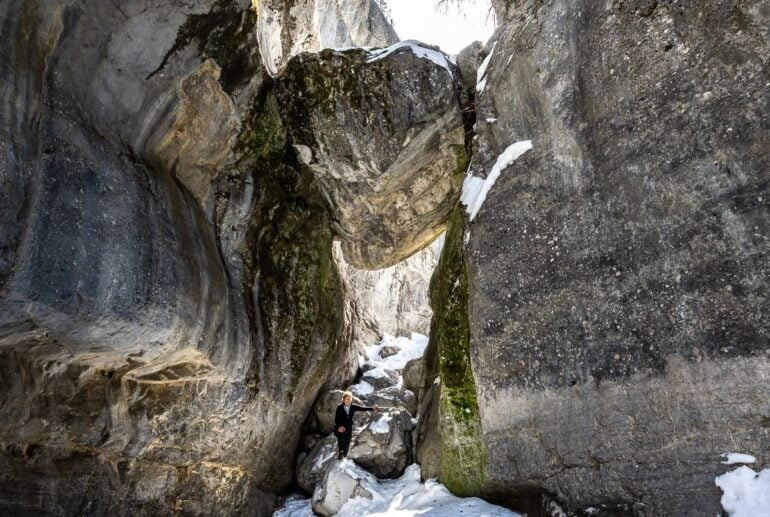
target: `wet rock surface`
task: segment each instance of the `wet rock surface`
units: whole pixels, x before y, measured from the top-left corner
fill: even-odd
[[[291,60],[280,80],[281,106],[285,110],[292,143],[301,161],[319,183],[335,217],[334,229],[341,240],[344,257],[349,264],[362,269],[377,269],[391,266],[427,246],[444,230],[446,218],[459,195],[459,183],[466,164],[463,125],[456,68],[440,52],[414,42],[376,51],[352,50],[341,52],[326,50],[318,54],[302,54]]]
[[[458,223],[464,238],[455,278],[443,282],[467,287],[467,301],[455,320],[468,323],[473,386],[483,431],[474,437],[490,453],[479,471],[477,491],[523,509],[525,499],[549,492],[574,509],[617,501],[655,513],[718,513],[720,493],[712,479],[723,471],[717,455],[733,448],[761,456],[767,445],[760,416],[768,411],[763,380],[769,369],[770,323],[768,316],[768,126],[761,114],[767,112],[767,9],[759,2],[666,3],[652,2],[595,3],[587,2],[509,3],[498,11],[505,21],[487,46],[491,53],[484,89],[476,95],[477,120],[472,173],[484,178],[508,145],[530,139],[534,148],[502,171],[475,220]],[[441,417],[450,413],[434,403],[435,421],[444,436],[432,441],[442,481],[453,469],[444,456],[455,438]],[[431,341],[426,372],[441,375],[441,390],[448,389],[448,375],[463,372]],[[421,424],[429,435],[428,410],[421,410]],[[453,316],[448,308],[434,318]]]

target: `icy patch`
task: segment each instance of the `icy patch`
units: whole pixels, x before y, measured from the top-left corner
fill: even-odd
[[[442,52],[423,47],[420,42],[413,40],[405,40],[397,43],[386,48],[370,51],[371,57],[366,61],[369,63],[382,59],[402,48],[410,48],[413,53],[419,58],[427,59],[451,72],[446,56]]]
[[[488,193],[496,181],[502,171],[522,155],[533,147],[531,140],[526,140],[517,142],[509,146],[497,159],[486,179],[479,178],[470,174],[467,175],[464,181],[461,197],[461,202],[466,206],[466,210],[471,221],[474,219],[485,200]]]
[[[736,453],[725,453],[720,456],[727,459],[720,463],[728,465],[734,464],[741,463],[755,463],[756,459],[754,456],[746,454]]]
[[[397,516],[455,517],[462,515],[485,517],[518,517],[519,515],[507,509],[493,505],[479,498],[460,498],[451,494],[445,486],[433,480],[428,480],[423,484],[420,480],[420,466],[415,464],[408,467],[402,477],[397,479],[380,481],[353,464],[345,464],[344,468],[361,481],[362,487],[372,494],[372,499],[357,497],[350,500],[336,513],[337,517],[356,517],[369,516],[374,517]],[[274,517],[311,517],[310,499],[301,500],[297,498],[289,498],[285,503],[284,507],[275,513]]]
[[[377,421],[373,422],[369,425],[369,429],[376,434],[385,434],[389,433],[390,429],[390,425],[389,424],[392,419],[390,415],[387,414],[380,417]]]
[[[770,517],[770,469],[765,469],[758,473],[746,466],[742,466],[732,471],[716,477],[715,483],[724,493],[721,499],[722,508],[732,517]]]
[[[385,333],[379,343],[366,347],[366,354],[370,359],[364,363],[380,368],[388,368],[394,370],[402,370],[408,361],[417,358],[422,357],[427,346],[428,342],[428,337],[422,334],[416,333],[411,333],[411,338],[403,337],[396,337],[389,334]],[[380,351],[387,346],[394,346],[399,348],[399,352],[386,358],[380,358]]]

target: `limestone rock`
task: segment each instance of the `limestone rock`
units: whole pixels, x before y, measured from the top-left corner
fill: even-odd
[[[386,368],[379,367],[366,371],[362,376],[360,380],[367,383],[377,390],[394,386],[398,383],[399,376],[397,372]]]
[[[367,423],[365,427],[354,434],[353,443],[349,452],[349,458],[379,477],[397,477],[401,475],[406,467],[412,463],[412,433],[414,426],[411,420],[411,416],[406,410],[398,408],[389,408],[383,411],[368,413],[366,417]]]
[[[316,486],[312,499],[312,508],[315,513],[327,517],[334,516],[348,500],[354,497],[362,497],[371,498],[372,494],[365,488],[365,484],[375,482],[371,475],[357,467],[349,460],[339,460],[335,459],[324,475],[323,481]]]
[[[187,2],[126,0],[118,6],[86,0],[77,3],[3,2],[0,11],[4,29],[0,38],[0,75],[0,352],[0,507],[3,513],[79,514],[268,513],[274,494],[291,483],[294,452],[303,422],[322,386],[349,383],[356,366],[343,286],[332,256],[332,229],[326,201],[309,172],[298,169],[254,36],[257,18],[248,1],[198,0]]]
[[[370,406],[377,405],[384,408],[389,407],[401,407],[407,410],[411,415],[415,415],[417,410],[417,399],[412,391],[399,386],[392,386],[390,387],[378,390],[373,393],[366,396],[365,401]]]
[[[402,374],[404,386],[419,396],[419,394],[422,389],[424,381],[424,357],[409,360],[405,366]]]
[[[252,0],[258,10],[258,36],[264,65],[272,75],[276,75],[292,57],[302,52],[315,52],[327,48],[338,49],[354,47],[376,47],[387,46],[397,42],[398,37],[377,3],[373,0],[303,0],[299,1],[279,0]]]
[[[462,80],[464,86],[469,90],[475,91],[477,80],[477,72],[487,54],[483,44],[479,41],[475,41],[468,46],[461,50],[456,59],[457,64]]]
[[[713,514],[721,511],[713,480],[721,468],[714,454],[727,449],[753,453],[766,449],[761,418],[769,410],[764,379],[770,372],[770,314],[767,310],[770,222],[767,129],[759,114],[767,112],[768,12],[762,2],[715,1],[696,6],[652,2],[597,3],[593,2],[507,3],[507,16],[491,41],[485,89],[476,96],[477,134],[472,173],[485,178],[508,145],[530,139],[534,148],[502,171],[475,220],[454,222],[459,240],[445,246],[442,259],[452,257],[454,273],[441,280],[444,297],[433,298],[437,328],[451,321],[467,331],[469,347],[458,341],[442,350],[431,349],[438,361],[454,350],[457,361],[441,363],[440,433],[442,454],[464,439],[469,451],[480,446],[490,454],[472,470],[442,456],[440,478],[464,486],[460,473],[477,481],[473,487],[512,504],[549,491],[573,509],[610,501],[644,505],[651,513]],[[479,406],[465,405],[481,425],[459,433],[442,418],[461,423],[461,397],[470,394]],[[456,307],[445,297],[457,288]]]
[[[348,295],[349,311],[355,335],[354,340],[359,349],[379,340],[385,332],[397,335],[409,335],[412,331],[428,335],[432,313],[428,301],[428,285],[439,258],[443,237],[441,236],[432,244],[403,261],[393,266],[378,270],[362,270],[347,264],[342,254],[340,243],[335,241],[334,256]]]
[[[312,448],[301,461],[298,461],[296,471],[296,477],[298,485],[309,494],[312,494],[317,484],[322,481],[328,468],[332,465],[338,454],[337,445],[337,440],[335,434],[329,434]]]
[[[384,359],[391,356],[399,353],[400,349],[399,347],[394,345],[385,346],[381,349],[379,354],[380,358]]]
[[[342,242],[342,250],[347,262],[358,268],[377,269],[393,265],[428,245],[443,231],[447,215],[457,199],[460,178],[466,167],[463,126],[456,69],[440,52],[413,42],[405,42],[373,53],[362,50],[339,52],[327,50],[317,54],[302,54],[293,58],[279,80],[282,105],[294,147],[307,148],[300,154],[310,158],[304,165],[316,178],[334,215],[336,233]]]

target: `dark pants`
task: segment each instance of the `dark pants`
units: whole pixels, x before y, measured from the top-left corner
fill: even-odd
[[[339,452],[346,456],[348,452],[350,445],[352,437],[352,432],[346,432],[340,433],[336,433],[338,442]]]

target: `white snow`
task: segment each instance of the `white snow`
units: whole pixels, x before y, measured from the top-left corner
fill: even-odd
[[[343,467],[355,477],[361,479],[362,486],[372,494],[372,500],[358,496],[347,502],[336,515],[340,517],[359,517],[363,516],[378,517],[390,516],[395,517],[419,516],[432,517],[456,517],[460,515],[479,517],[515,517],[519,515],[507,509],[493,505],[479,498],[460,498],[453,495],[441,484],[431,479],[422,484],[420,480],[420,467],[415,464],[409,466],[402,477],[394,480],[379,480],[351,462],[345,461]],[[275,513],[274,517],[309,517],[313,515],[309,499],[290,498],[285,503],[283,508]]]
[[[366,347],[365,351],[370,360],[364,362],[379,368],[387,368],[395,370],[399,370],[403,369],[407,362],[416,358],[422,357],[427,346],[428,342],[428,337],[422,334],[412,332],[409,338],[402,336],[396,337],[385,332],[379,343]],[[386,346],[395,346],[400,349],[398,353],[383,359],[380,355],[381,350]]]
[[[350,387],[350,390],[354,395],[359,397],[370,394],[374,392],[374,387],[366,381],[360,381],[360,382]]]
[[[477,81],[476,90],[478,94],[483,91],[485,87],[486,83],[486,74],[487,68],[490,62],[497,42],[495,42],[492,46],[488,54],[482,62],[477,72]]]
[[[765,469],[758,473],[745,465],[715,478],[715,483],[724,493],[721,499],[722,508],[732,517],[770,517],[770,469]]]
[[[463,186],[461,197],[461,201],[466,207],[467,212],[471,221],[475,218],[485,200],[488,193],[496,181],[502,171],[522,155],[533,147],[531,140],[525,140],[516,142],[508,147],[498,157],[486,179],[481,178],[468,174],[465,179]]]
[[[366,61],[369,63],[381,59],[402,48],[410,48],[415,55],[420,58],[427,59],[451,72],[446,56],[442,52],[427,48],[421,45],[421,43],[415,40],[406,40],[397,43],[386,48],[370,51],[371,57]]]
[[[743,463],[755,463],[756,459],[754,456],[746,454],[738,453],[725,453],[721,455],[721,456],[727,459],[720,463],[730,465],[732,464]]]
[[[392,419],[390,415],[386,414],[382,416],[377,420],[369,424],[369,428],[373,432],[377,434],[385,434],[389,433],[390,429],[390,425],[389,424]]]

